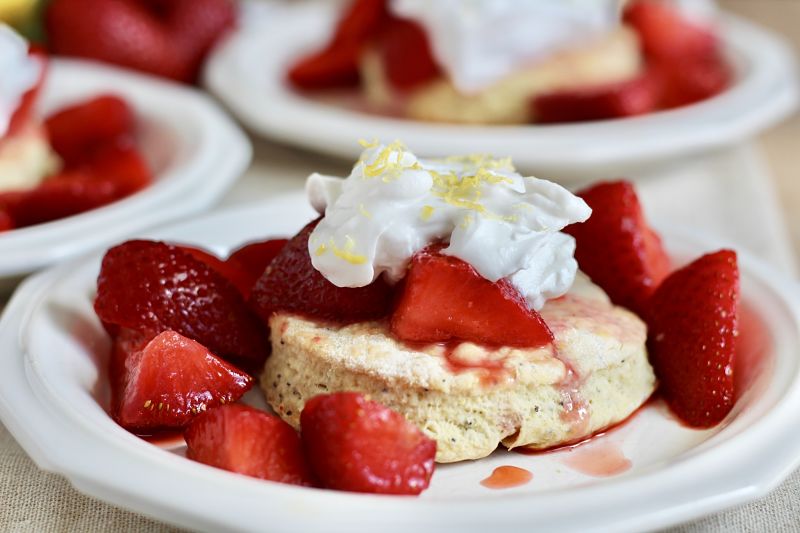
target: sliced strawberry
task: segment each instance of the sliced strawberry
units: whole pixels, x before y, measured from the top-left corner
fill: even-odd
[[[89,174],[96,180],[106,180],[112,182],[116,188],[117,199],[122,198],[139,191],[151,184],[153,177],[149,165],[146,161],[133,142],[129,139],[119,138],[116,143],[99,146],[89,159],[78,167]]]
[[[253,381],[250,376],[215,356],[200,344],[173,331],[164,331],[156,336],[141,349],[130,353],[124,359],[124,374],[122,390],[114,417],[118,423],[127,429],[137,432],[143,432],[182,427],[189,423],[193,417],[209,408],[235,401],[251,387]],[[124,350],[124,346],[118,345],[116,350]]]
[[[436,442],[426,436],[400,414],[376,402],[366,400],[361,394],[349,392],[315,396],[307,402],[301,414],[302,440],[307,458],[315,475],[328,488],[358,492],[417,495],[428,487],[435,465]]]
[[[542,123],[561,123],[622,118],[644,114],[655,110],[659,106],[662,90],[661,80],[655,71],[649,70],[631,80],[598,86],[560,91],[541,95],[533,100],[532,111],[536,121]]]
[[[95,156],[93,161],[81,168],[61,173],[53,176],[33,189],[17,192],[12,199],[6,202],[6,209],[18,228],[51,221],[82,213],[112,203],[138,191],[150,184],[151,178],[149,170],[136,149],[129,146],[108,146]]]
[[[252,283],[250,278],[236,262],[224,261],[206,250],[192,246],[182,245],[178,247],[193,256],[221,274],[233,284],[245,298],[249,293]]]
[[[699,25],[689,20],[673,5],[662,0],[637,0],[627,7],[624,14],[624,19],[638,34],[644,51],[650,58],[660,60],[680,60],[717,54],[719,44],[713,32],[708,28]]]
[[[645,312],[649,298],[670,270],[670,261],[657,234],[648,226],[633,185],[625,181],[599,183],[577,193],[592,209],[592,215],[586,222],[569,226],[564,231],[575,237],[576,241],[575,257],[580,268],[597,284],[606,291],[614,303],[628,308],[641,315]]]
[[[471,265],[457,258],[443,255],[434,247],[422,251],[413,258],[397,305],[391,318],[391,329],[393,334],[403,340],[415,342],[440,342],[454,339],[499,346],[532,347],[545,345],[553,341],[552,334],[538,313],[529,308],[516,289],[504,280],[493,283],[480,276]]]
[[[720,55],[709,55],[708,56],[660,63],[657,67],[664,81],[662,105],[668,108],[691,104],[711,97],[721,92],[730,85],[732,78],[732,73],[730,68]]]
[[[270,239],[272,240],[248,243],[240,247],[232,252],[226,261],[242,271],[247,278],[243,283],[247,288],[246,292],[248,295],[253,286],[264,272],[266,268],[284,247],[288,241],[287,239]]]
[[[109,361],[108,373],[111,396],[111,413],[117,413],[122,400],[127,376],[126,362],[130,356],[143,350],[156,335],[156,333],[139,331],[126,328],[118,328],[112,340],[112,349]]]
[[[371,40],[380,29],[387,14],[386,0],[354,0],[339,22],[332,39],[322,50],[303,57],[289,69],[288,80],[296,87],[302,89],[320,89],[353,86],[359,82],[359,58],[365,44]]]
[[[100,145],[115,143],[119,138],[133,136],[135,129],[135,117],[133,111],[123,99],[114,95],[103,95],[64,108],[47,118],[45,124],[52,146],[68,167],[84,162]]]
[[[368,286],[356,288],[341,288],[334,285],[325,278],[313,267],[308,250],[308,238],[319,220],[310,223],[288,242],[270,264],[253,287],[250,302],[266,325],[273,312],[280,310],[310,315],[317,318],[342,322],[359,321],[382,318],[389,314],[394,294],[393,289],[381,277]]]
[[[407,90],[412,89],[441,75],[440,69],[433,57],[429,41],[424,29],[417,23],[409,20],[390,17],[378,37],[376,44],[377,51],[380,55],[387,79],[397,90]]]
[[[0,232],[6,231],[10,230],[14,228],[14,224],[12,219],[10,215],[0,206]]]
[[[252,315],[235,286],[212,268],[177,247],[160,242],[133,240],[111,248],[104,257],[99,277],[95,309],[101,320],[108,325],[112,333],[119,327],[155,332],[173,330],[206,346],[214,353],[250,369],[258,369],[268,353],[267,341],[257,318]]]
[[[4,135],[10,137],[22,130],[33,118],[35,108],[47,76],[48,65],[49,63],[47,55],[42,51],[32,47],[29,53],[31,57],[35,59],[40,63],[41,67],[39,78],[34,86],[23,94],[21,101],[10,118],[8,128]]]
[[[300,438],[293,428],[279,418],[245,405],[225,405],[208,411],[200,415],[191,422],[184,435],[188,447],[186,454],[188,458],[205,464],[237,473],[267,480],[298,485],[313,486],[311,476],[303,454]]]
[[[86,172],[73,171],[54,176],[33,189],[21,193],[17,201],[9,205],[8,210],[17,227],[24,227],[47,222],[82,213],[108,204],[120,198],[115,182],[108,180],[98,180]]]
[[[711,427],[724,419],[734,404],[733,358],[736,350],[739,300],[739,275],[736,253],[729,250],[723,250],[702,257],[671,274],[654,293],[649,305],[648,323],[649,329],[648,344],[651,360],[660,383],[660,389],[671,408],[684,422],[695,427]]]

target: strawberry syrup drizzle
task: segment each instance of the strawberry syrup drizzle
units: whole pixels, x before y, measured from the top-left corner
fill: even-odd
[[[504,489],[516,487],[524,485],[530,482],[533,478],[533,474],[529,470],[513,466],[506,465],[495,468],[491,475],[481,481],[480,484],[491,489]]]
[[[595,477],[608,477],[620,474],[630,469],[632,465],[631,461],[625,456],[619,444],[609,440],[605,439],[595,441],[589,445],[574,449],[563,459],[563,463],[574,470],[583,474]]]
[[[774,361],[771,356],[773,341],[763,320],[757,312],[747,304],[742,304],[739,310],[738,333],[736,350],[733,363],[734,369],[734,398],[738,401],[742,396],[756,385],[759,377],[772,369]]]

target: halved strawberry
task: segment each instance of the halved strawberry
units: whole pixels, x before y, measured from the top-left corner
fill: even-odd
[[[715,253],[705,255],[667,277],[650,300],[648,318],[648,343],[650,358],[660,383],[660,390],[673,411],[686,423],[695,427],[710,427],[722,421],[734,405],[734,355],[736,350],[739,300],[739,275],[736,253],[729,250],[722,250]]]
[[[13,229],[14,225],[11,216],[0,206],[0,232],[7,231]]]
[[[264,272],[266,268],[284,247],[288,241],[287,239],[272,239],[266,241],[254,242],[248,243],[233,251],[229,256],[225,263],[230,263],[241,271],[244,276],[241,284],[246,287],[245,296],[249,296],[250,291],[256,282]]]
[[[117,344],[116,350],[123,350],[127,347],[137,350],[126,355],[118,354],[124,361],[124,375],[121,381],[122,387],[114,417],[119,424],[132,431],[143,432],[182,427],[189,423],[193,417],[209,408],[235,401],[251,387],[253,381],[250,376],[217,357],[200,344],[173,331],[164,331],[153,338],[140,350],[135,342],[128,345]]]
[[[720,55],[709,55],[701,57],[658,63],[655,68],[659,71],[664,84],[662,105],[668,108],[691,104],[708,98],[721,92],[730,85],[732,78],[732,70]]]
[[[52,146],[68,167],[83,162],[102,144],[113,143],[120,137],[133,136],[135,129],[135,117],[133,111],[125,101],[118,96],[107,94],[63,108],[47,118],[45,124]]]
[[[341,288],[334,285],[325,278],[313,267],[308,250],[308,238],[319,220],[310,223],[288,242],[272,261],[253,287],[250,298],[251,303],[266,325],[274,312],[279,310],[304,314],[323,319],[343,322],[368,320],[382,318],[389,314],[394,294],[393,288],[380,278],[365,287],[353,288]]]
[[[494,283],[480,276],[471,265],[455,257],[443,255],[438,251],[438,246],[421,251],[413,258],[397,305],[391,318],[391,331],[397,337],[403,340],[415,342],[439,342],[453,339],[500,346],[533,347],[545,345],[553,341],[552,333],[537,312],[529,308],[517,290],[504,279]]]
[[[364,46],[380,29],[384,19],[387,15],[386,0],[354,0],[339,22],[330,43],[321,50],[303,57],[290,68],[287,77],[292,84],[301,89],[321,89],[356,85],[359,80],[359,58]]]
[[[559,91],[538,96],[532,102],[532,112],[536,121],[542,123],[560,123],[621,118],[644,114],[655,110],[659,105],[662,92],[662,82],[657,72],[651,69],[630,80],[597,86]]]
[[[209,266],[177,247],[160,242],[133,240],[109,249],[104,257],[99,277],[95,311],[112,333],[121,327],[144,331],[159,331],[173,330],[206,346],[214,353],[250,369],[256,369],[262,364],[268,353],[267,341],[258,320],[250,311],[234,285]]]
[[[634,188],[628,181],[599,183],[577,193],[592,209],[592,215],[586,222],[568,226],[564,231],[575,237],[576,241],[575,257],[580,268],[597,284],[606,291],[614,303],[629,308],[641,316],[645,312],[649,298],[670,270],[670,261],[661,244],[659,236],[648,226]]]
[[[289,425],[277,417],[245,405],[225,405],[208,411],[200,415],[191,422],[184,435],[187,445],[186,455],[189,459],[237,473],[271,481],[308,486],[313,485],[310,473],[303,454],[301,442],[298,433]]]
[[[416,495],[427,488],[435,466],[436,442],[429,438],[400,414],[376,402],[366,400],[361,394],[349,392],[315,396],[306,403],[301,414],[302,442],[312,471],[326,487],[339,490],[374,493]]]
[[[624,20],[637,32],[645,53],[652,59],[663,60],[678,60],[715,54],[720,47],[713,31],[686,18],[677,7],[662,0],[638,0],[629,4],[624,13]]]
[[[41,50],[32,46],[29,55],[34,59],[40,63],[41,67],[39,78],[33,87],[23,94],[21,101],[11,116],[5,136],[12,136],[20,131],[32,120],[35,110],[36,104],[47,76],[47,72],[49,64],[48,56]]]
[[[92,161],[78,168],[52,176],[33,189],[16,192],[12,199],[6,202],[6,209],[18,228],[51,221],[74,215],[112,203],[138,191],[150,184],[151,178],[149,169],[135,148],[128,146],[106,146],[94,156]]]
[[[197,247],[185,245],[179,245],[181,249],[207,265],[218,272],[235,285],[244,298],[249,294],[252,283],[249,276],[237,263],[229,261],[224,261],[208,251]]]
[[[389,17],[385,24],[376,41],[376,48],[381,58],[387,79],[396,89],[407,90],[438,77],[441,73],[440,69],[433,57],[429,41],[424,29],[414,21],[393,17]]]

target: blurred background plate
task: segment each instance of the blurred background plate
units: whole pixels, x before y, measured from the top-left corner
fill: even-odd
[[[516,165],[526,170],[556,174],[562,181],[577,177],[592,178],[595,168],[613,166],[618,171],[627,171],[644,164],[724,146],[754,135],[789,114],[797,104],[798,96],[794,59],[788,46],[776,35],[733,15],[721,14],[720,30],[725,50],[736,71],[736,80],[728,90],[709,100],[686,107],[635,118],[565,125],[473,126],[426,123],[367,113],[357,91],[314,97],[292,90],[285,81],[286,68],[299,56],[327,41],[338,14],[337,3],[306,2],[299,4],[247,4],[243,25],[216,49],[206,65],[203,82],[210,91],[219,97],[246,126],[261,135],[309,149],[352,159],[360,153],[359,139],[402,140],[422,156],[478,152],[511,155]]]
[[[147,76],[89,62],[55,59],[43,94],[41,111],[46,114],[74,102],[105,92],[119,94],[135,108],[138,122],[138,145],[153,168],[154,183],[138,193],[107,206],[51,222],[0,234],[0,290],[7,289],[22,276],[43,267],[116,241],[136,231],[205,210],[217,202],[250,164],[252,149],[249,141],[234,122],[206,95],[195,90]]]

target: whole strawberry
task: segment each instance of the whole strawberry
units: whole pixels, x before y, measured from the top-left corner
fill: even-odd
[[[651,359],[664,397],[676,415],[689,425],[696,427],[711,427],[724,419],[734,405],[734,355],[736,351],[739,298],[739,274],[736,254],[728,249],[704,256],[671,274],[656,291],[649,303],[648,323],[649,329],[648,345]]]

